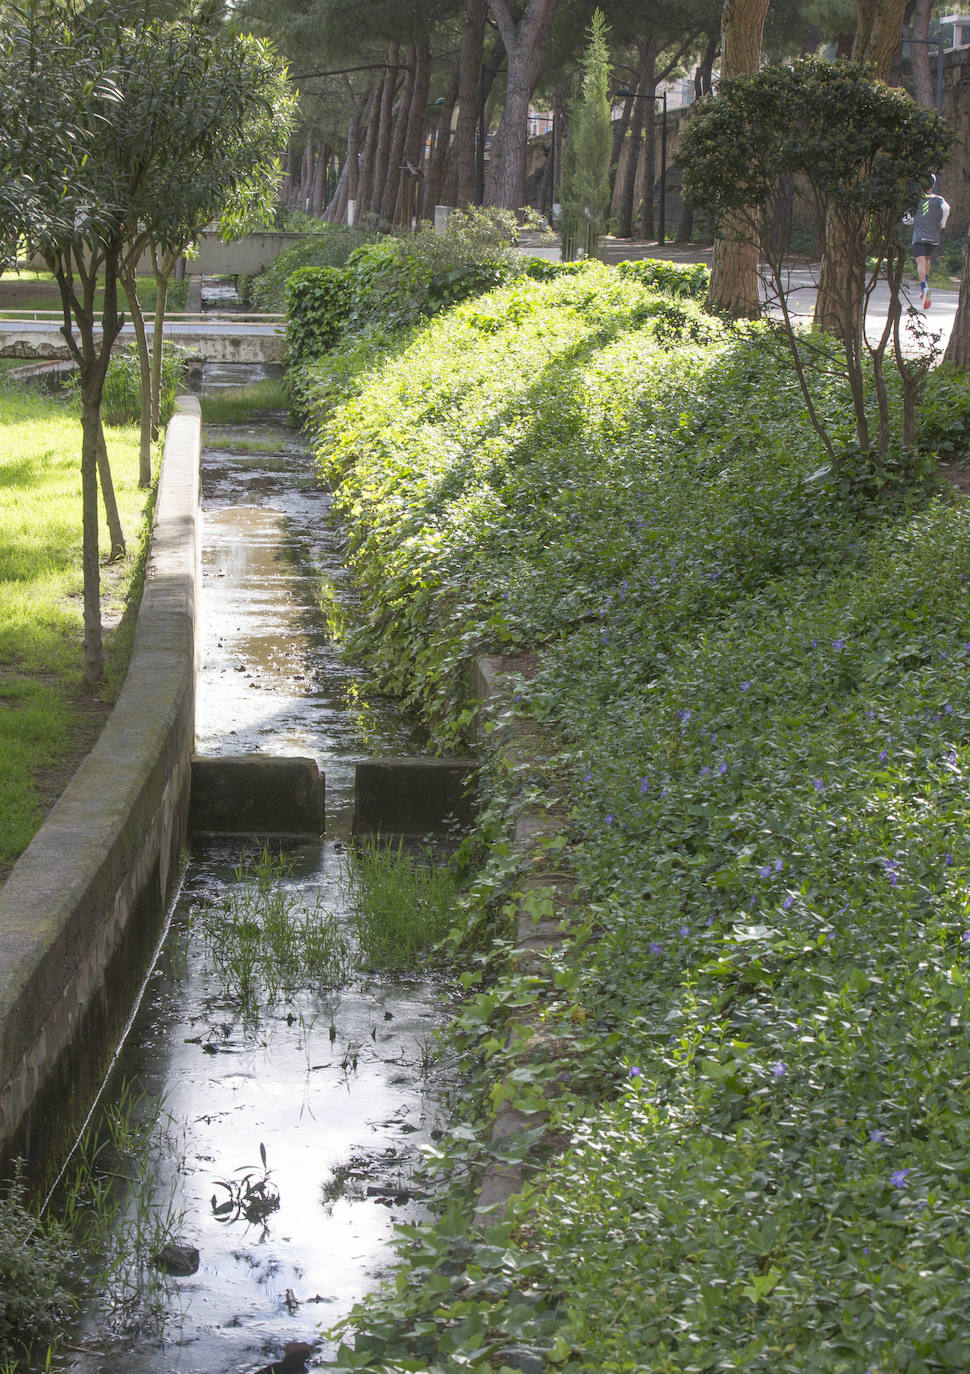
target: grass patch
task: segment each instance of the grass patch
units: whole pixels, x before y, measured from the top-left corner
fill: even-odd
[[[59,288],[50,274],[35,272],[22,272],[17,274],[10,273],[0,278],[0,316],[16,311],[61,311]],[[184,311],[188,288],[188,279],[174,280],[169,283],[166,307],[166,313]],[[138,280],[138,298],[144,312],[154,311],[157,304],[157,288],[154,278],[144,277]],[[128,312],[128,296],[119,282],[119,296],[121,308]],[[103,309],[103,290],[98,290],[95,302],[95,313],[99,314]]]
[[[262,1010],[282,997],[304,989],[330,990],[344,985],[351,973],[350,949],[333,916],[318,903],[307,908],[298,890],[286,883],[288,864],[284,857],[264,849],[235,871],[235,882],[220,902],[206,906],[194,917],[200,924],[207,956],[222,986],[224,1000],[251,1022],[257,1020]]]
[[[472,717],[461,687],[475,653],[532,650],[537,667],[515,692],[516,718],[540,729],[554,754],[542,772],[494,766],[478,839],[484,864],[461,907],[470,997],[453,1030],[467,1066],[463,1119],[439,1151],[445,1176],[456,1180],[436,1223],[407,1231],[397,1283],[353,1314],[342,1367],[432,1371],[515,1364],[502,1353],[525,1347],[564,1370],[681,1374],[724,1369],[894,1373],[970,1366],[961,1294],[970,1263],[967,1085],[970,1081],[970,811],[966,782],[970,761],[970,506],[945,486],[890,467],[860,483],[818,481],[821,459],[787,362],[764,327],[727,327],[597,265],[547,283],[521,283],[455,308],[359,368],[360,340],[295,379],[348,528],[365,611],[355,636],[384,687],[402,694],[434,720],[443,745],[459,743]],[[544,865],[576,879],[571,939],[554,954],[548,984],[509,970],[513,913]],[[919,413],[923,454],[965,451],[966,382],[939,368]],[[502,1224],[469,1228],[466,1183],[487,1162],[525,1160],[527,1185]],[[523,792],[564,817],[524,869],[503,822]],[[561,1150],[543,1164],[528,1133],[490,1141],[496,1106],[548,1114]],[[816,403],[844,442],[851,440],[851,405],[835,370],[816,383]],[[552,1063],[509,1058],[525,1018],[555,1050]]]
[[[103,570],[107,688],[96,700],[82,691],[82,613],[80,457],[80,424],[60,399],[10,383],[0,376],[0,631],[0,823],[0,875],[13,862],[35,833],[47,806],[65,780],[65,760],[76,763],[86,751],[122,681],[130,648],[130,633],[119,631],[128,597],[138,588],[151,494],[138,488],[138,436],[134,428],[109,430],[107,437],[121,518],[130,543],[125,563]],[[102,548],[108,548],[107,529],[101,528]]]
[[[203,422],[214,424],[247,422],[259,410],[289,410],[289,401],[281,378],[269,377],[245,387],[231,388],[226,394],[216,393],[205,395],[201,398]]]
[[[431,856],[410,852],[400,841],[396,846],[376,841],[357,843],[348,853],[346,876],[351,893],[354,929],[360,957],[365,966],[391,973],[412,970],[429,962],[451,927],[457,892],[456,876],[446,867],[434,861]]]

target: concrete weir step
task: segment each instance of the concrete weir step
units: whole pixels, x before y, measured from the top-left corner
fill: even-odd
[[[302,757],[274,757],[262,755],[192,758],[189,829],[198,833],[228,834],[319,835],[323,833],[325,818],[325,781],[314,759]]]
[[[313,758],[248,755],[192,759],[190,829],[196,833],[224,834],[321,835],[325,827],[325,779]],[[399,757],[358,761],[355,770],[353,834],[417,838],[445,833],[453,826],[468,828],[474,815],[467,784],[477,765],[470,759]]]
[[[468,783],[477,766],[473,760],[435,757],[394,757],[363,760],[356,765],[355,782],[354,835],[385,835],[415,838],[445,833],[453,826],[468,828],[474,819],[473,801]]]

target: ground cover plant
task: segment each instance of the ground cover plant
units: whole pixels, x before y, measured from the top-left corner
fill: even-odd
[[[0,523],[5,536],[0,555],[0,829],[0,877],[23,850],[72,769],[88,749],[124,676],[131,629],[122,614],[129,596],[136,594],[143,562],[144,539],[151,496],[138,488],[137,434],[132,428],[108,430],[108,444],[113,459],[117,500],[130,540],[130,552],[122,563],[103,571],[108,663],[107,685],[96,697],[81,691],[81,534],[78,453],[80,435],[76,416],[60,398],[25,388],[0,373]]]
[[[635,279],[593,265],[543,282],[520,281],[389,340],[349,339],[300,377],[301,399],[345,519],[366,613],[355,634],[382,686],[406,696],[434,721],[443,747],[462,741],[473,716],[461,685],[475,653],[531,651],[512,706],[554,749],[543,780],[493,764],[479,838],[482,862],[453,939],[464,943],[469,994],[454,1031],[465,1058],[467,1116],[441,1145],[439,1162],[453,1182],[435,1222],[403,1234],[398,1278],[342,1327],[341,1369],[560,1368],[567,1371],[914,1371],[967,1368],[970,1356],[962,1296],[970,1266],[969,1072],[970,816],[964,779],[970,757],[970,520],[964,499],[887,463],[876,482],[827,477],[791,368],[765,326],[727,326]],[[503,818],[519,797],[563,810],[547,859],[578,882],[571,938],[551,955],[551,994],[508,963],[524,877]],[[546,1112],[560,1143],[554,1158],[533,1157],[524,1192],[494,1225],[468,1226],[473,1183],[487,1158],[522,1158],[528,1138],[489,1144],[490,1111],[499,1104]],[[930,378],[916,441],[931,452],[965,448],[966,390],[942,369]],[[537,1005],[560,1061],[503,1079],[516,1029]],[[814,400],[834,432],[852,437],[852,408],[833,373],[815,383]]]

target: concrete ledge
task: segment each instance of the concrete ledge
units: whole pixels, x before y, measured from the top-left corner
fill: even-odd
[[[353,833],[357,835],[390,835],[417,838],[444,832],[452,820],[465,828],[472,823],[473,811],[467,783],[477,766],[471,759],[428,758],[381,758],[362,761],[356,765],[355,780]]]
[[[132,997],[154,948],[187,835],[191,759],[194,736],[194,656],[201,412],[196,398],[185,398],[169,425],[156,506],[151,549],[128,675],[116,705],[100,737],[0,891],[0,1159],[24,1155],[31,1177],[43,1175],[48,1151],[57,1151],[81,1118],[130,1011]]]
[[[258,833],[270,835],[320,836],[325,828],[324,779],[314,758],[251,755],[193,759],[190,822],[191,830],[219,834]]]

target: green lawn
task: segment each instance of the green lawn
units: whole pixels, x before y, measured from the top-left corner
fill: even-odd
[[[124,563],[102,571],[108,686],[94,699],[82,690],[80,421],[59,398],[22,388],[0,372],[0,705],[0,876],[29,841],[70,770],[90,744],[123,675],[129,635],[118,626],[128,593],[138,580],[148,494],[138,488],[138,437],[135,428],[107,430],[108,446],[129,554]],[[107,549],[107,532],[102,523],[101,548]]]

